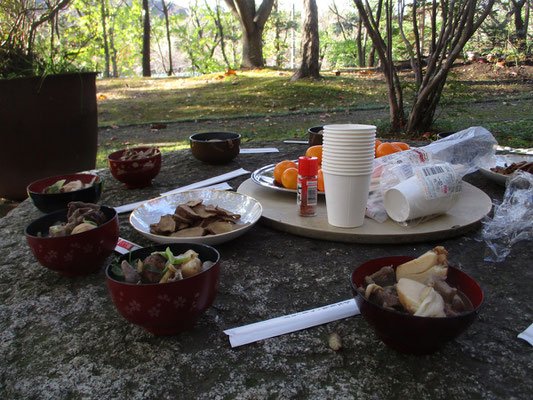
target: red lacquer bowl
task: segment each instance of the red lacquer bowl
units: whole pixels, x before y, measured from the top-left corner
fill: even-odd
[[[30,248],[38,262],[45,267],[67,276],[76,276],[88,274],[97,270],[104,266],[108,257],[112,254],[117,243],[119,231],[118,214],[112,207],[100,206],[107,218],[107,222],[91,230],[73,235],[58,237],[40,237],[39,234],[48,234],[49,227],[59,221],[66,221],[67,210],[65,209],[48,214],[30,223],[25,229],[25,235]]]
[[[123,183],[130,188],[141,188],[151,185],[152,179],[158,175],[161,167],[161,153],[159,149],[155,149],[154,155],[144,158],[136,160],[121,160],[122,155],[128,150],[143,151],[154,149],[150,147],[138,147],[131,149],[125,149],[114,152],[108,155],[107,159],[110,170],[114,178]]]
[[[121,257],[119,263],[124,259],[128,260],[143,259],[155,251],[164,251],[168,246],[175,255],[181,254],[191,249],[197,252],[201,261],[213,261],[213,265],[199,274],[176,282],[158,284],[137,284],[125,283],[113,274],[110,264],[106,269],[106,280],[113,301],[120,314],[129,321],[143,327],[153,334],[160,335],[170,335],[185,331],[191,328],[197,320],[212,304],[217,294],[220,274],[220,255],[217,250],[208,245],[188,243],[180,243],[178,244],[170,244],[156,245],[134,251]]]
[[[387,345],[400,352],[414,354],[426,354],[434,352],[440,348],[447,342],[454,339],[468,327],[475,319],[484,297],[482,289],[473,279],[463,272],[453,267],[448,267],[447,283],[462,292],[471,301],[474,310],[454,317],[436,318],[415,316],[384,308],[368,300],[355,289],[363,285],[365,276],[370,275],[385,266],[391,266],[395,269],[399,265],[413,259],[413,257],[388,257],[368,261],[360,265],[351,274],[351,284],[353,295],[362,315],[373,328],[380,339]]]
[[[103,187],[103,181],[99,176],[92,174],[68,174],[44,178],[31,183],[27,187],[27,192],[33,203],[40,211],[47,213],[67,208],[68,204],[73,201],[79,201],[87,203],[97,203],[101,195]],[[43,192],[47,188],[62,179],[66,179],[66,183],[79,180],[84,184],[94,183],[90,186],[79,190],[69,192],[48,194]]]

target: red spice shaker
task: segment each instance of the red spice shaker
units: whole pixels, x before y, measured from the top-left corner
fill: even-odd
[[[304,156],[299,157],[298,168],[297,191],[297,202],[299,209],[299,214],[302,216],[316,216],[317,208],[318,162],[318,157],[313,157]]]

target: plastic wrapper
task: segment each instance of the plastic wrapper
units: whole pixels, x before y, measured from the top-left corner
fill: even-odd
[[[444,213],[453,207],[459,197],[462,187],[462,176],[451,163],[438,162],[433,163],[407,164],[384,166],[380,181],[384,207],[389,218],[404,226],[412,226]]]
[[[495,164],[495,148],[498,142],[489,131],[482,127],[471,127],[425,146],[396,153],[375,159],[374,167],[366,211],[366,216],[380,222],[385,222],[388,218],[384,203],[384,194],[391,187],[391,183],[397,178],[397,168],[407,171],[411,169],[415,171],[417,166],[444,165],[448,164],[452,165],[456,175],[462,177],[483,167],[487,168]],[[422,220],[402,222],[402,225],[415,224]],[[386,177],[390,173],[394,176]]]
[[[481,235],[489,250],[489,254],[484,261],[501,262],[510,254],[513,245],[518,242],[524,240],[531,240],[533,237],[533,174],[523,171],[517,171],[513,178],[508,181],[502,204],[495,205],[492,217],[488,217],[484,220]]]

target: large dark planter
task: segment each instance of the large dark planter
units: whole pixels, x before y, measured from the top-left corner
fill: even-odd
[[[33,181],[49,176],[66,174],[95,168],[97,148],[97,137],[96,72],[72,73],[29,78],[4,79],[0,80],[0,197],[16,200],[21,200],[27,197],[26,186]]]

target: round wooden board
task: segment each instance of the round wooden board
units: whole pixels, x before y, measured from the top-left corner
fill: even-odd
[[[445,214],[414,226],[408,227],[401,226],[390,219],[383,223],[379,223],[366,217],[363,226],[356,228],[338,228],[330,225],[327,221],[325,198],[319,198],[317,215],[313,217],[302,217],[298,215],[295,194],[276,191],[259,185],[248,179],[238,187],[238,192],[248,195],[258,200],[263,207],[262,222],[282,231],[310,238],[343,242],[364,243],[410,243],[445,239],[461,235],[470,230],[477,228],[482,218],[492,210],[492,202],[489,196],[479,189],[467,182],[463,182],[462,192],[456,205]]]

